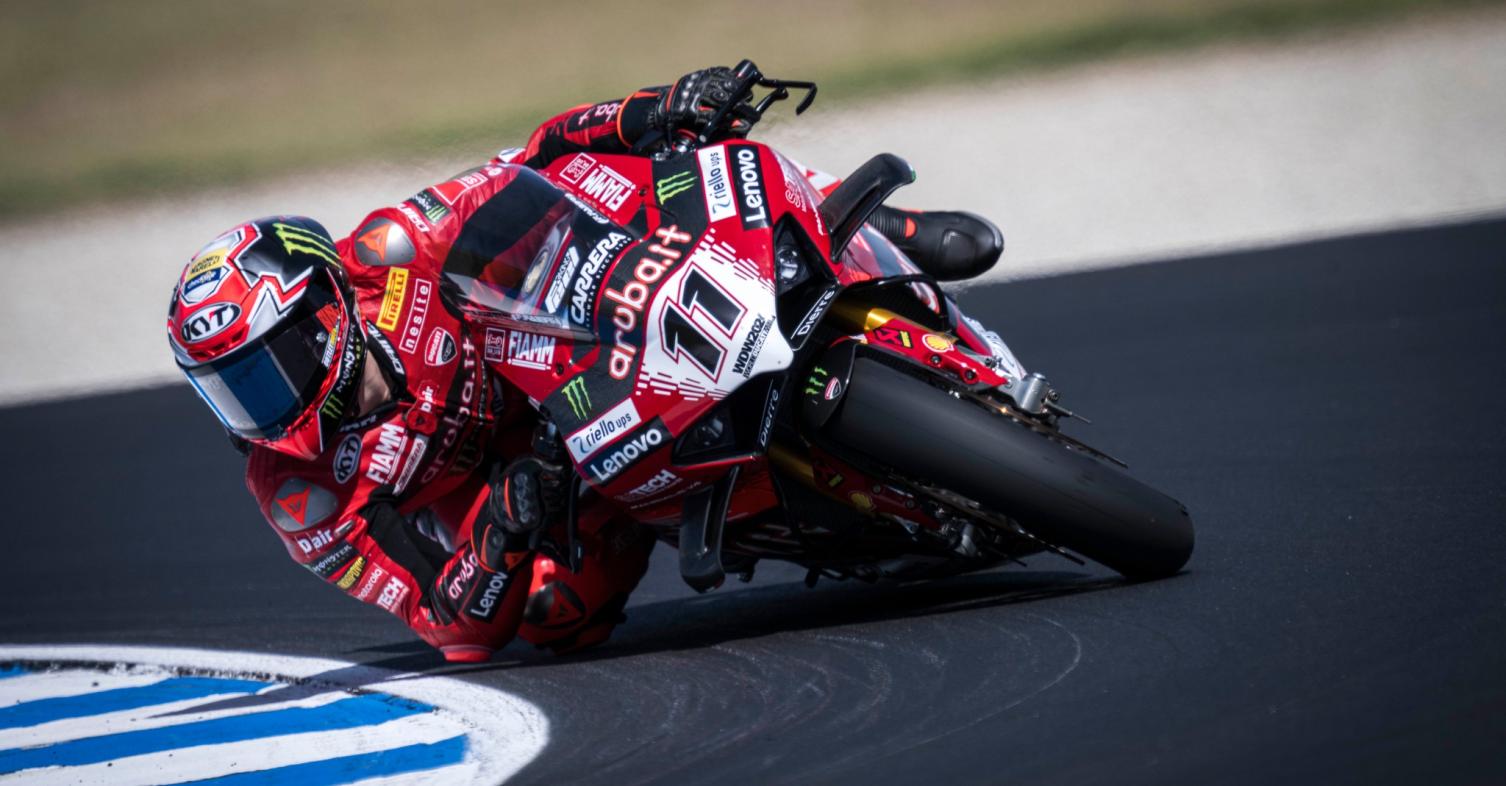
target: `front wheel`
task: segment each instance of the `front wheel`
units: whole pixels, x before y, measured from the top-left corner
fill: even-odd
[[[1190,556],[1194,542],[1192,522],[1180,502],[1134,479],[1097,458],[1063,444],[1024,425],[871,359],[857,358],[842,405],[824,427],[824,434],[839,444],[889,468],[902,476],[950,490],[1017,521],[1040,540],[1074,551],[1133,579],[1159,578],[1179,572]]]

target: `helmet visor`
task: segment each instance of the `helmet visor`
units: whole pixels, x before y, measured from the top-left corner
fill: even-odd
[[[191,383],[228,429],[242,438],[253,440],[277,440],[315,405],[325,383],[331,376],[331,367],[338,361],[342,332],[346,328],[344,313],[327,275],[315,275],[288,318],[250,343],[212,361],[185,370]]]

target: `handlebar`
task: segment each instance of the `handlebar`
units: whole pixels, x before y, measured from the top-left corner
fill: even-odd
[[[674,143],[673,148],[676,152],[681,153],[703,146],[727,130],[725,126],[732,110],[746,101],[751,103],[754,86],[771,88],[771,92],[751,106],[753,117],[748,121],[750,126],[758,122],[769,108],[775,103],[789,98],[791,89],[807,91],[795,110],[795,114],[800,115],[810,107],[816,96],[817,86],[814,82],[775,79],[766,77],[751,60],[742,59],[732,71],[738,80],[731,96],[713,115],[700,132],[693,137],[683,136]]]

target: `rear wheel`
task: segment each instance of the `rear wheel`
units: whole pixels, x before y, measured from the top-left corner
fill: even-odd
[[[1147,579],[1176,574],[1190,557],[1194,540],[1190,516],[1178,501],[1140,482],[1099,459],[1059,442],[1024,425],[871,359],[857,358],[843,403],[823,429],[826,436],[905,477],[950,490],[1013,519],[1043,541],[1081,554],[1130,578]]]

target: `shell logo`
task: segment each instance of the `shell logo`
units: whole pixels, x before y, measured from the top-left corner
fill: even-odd
[[[950,351],[953,346],[953,342],[944,336],[932,333],[928,333],[923,338],[923,342],[926,347],[936,352],[943,352]]]

